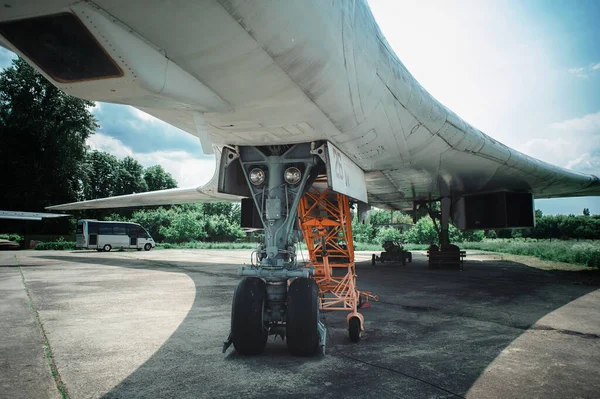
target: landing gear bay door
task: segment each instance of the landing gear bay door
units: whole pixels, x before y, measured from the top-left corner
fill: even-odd
[[[324,161],[326,165],[328,185],[335,192],[346,195],[349,197],[362,202],[367,203],[367,193],[365,177],[363,170],[331,143],[327,142],[317,149],[316,151]]]

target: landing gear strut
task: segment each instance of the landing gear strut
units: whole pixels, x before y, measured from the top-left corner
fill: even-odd
[[[465,255],[465,251],[460,251],[459,247],[450,243],[449,230],[451,207],[452,199],[448,197],[444,197],[440,200],[441,208],[441,212],[435,212],[428,208],[427,209],[438,234],[440,246],[432,244],[428,250],[429,264],[429,268],[433,269],[444,268],[463,270],[463,259]],[[439,228],[437,223],[439,218]]]

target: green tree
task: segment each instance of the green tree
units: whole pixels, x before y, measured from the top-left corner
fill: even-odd
[[[413,227],[403,234],[403,239],[405,243],[426,244],[438,244],[439,240],[439,236],[430,217],[423,217]],[[480,230],[463,231],[450,224],[449,229],[450,243],[475,242],[482,241],[484,238],[484,231]]]
[[[217,215],[224,215],[230,223],[238,224],[239,225],[241,221],[241,207],[239,203],[223,202],[213,202],[211,203],[207,203],[201,204],[203,211],[204,215],[208,216]]]
[[[175,188],[177,187],[177,183],[170,173],[166,172],[160,165],[156,165],[150,167],[145,170],[144,175],[144,179],[146,182],[149,191],[161,190]]]
[[[168,210],[162,207],[156,209],[140,210],[135,212],[129,220],[139,224],[144,227],[157,242],[162,242],[165,238],[161,233],[161,227],[170,226],[171,222],[175,215],[174,210]]]
[[[119,171],[117,191],[116,194],[121,195],[144,192],[148,191],[148,186],[144,178],[144,168],[139,162],[131,157],[127,156],[123,160],[119,161]]]
[[[370,215],[370,223],[375,226],[386,226],[392,223],[392,216],[391,211],[387,210],[379,209],[372,209]]]
[[[360,223],[356,214],[352,222],[352,229],[353,239],[355,242],[368,243],[372,243],[375,234],[374,229],[372,224],[368,223]]]
[[[400,231],[395,228],[391,227],[386,227],[379,229],[376,236],[374,241],[378,243],[378,244],[382,244],[386,241],[390,241],[399,240],[402,238]]]
[[[403,234],[402,238],[405,243],[426,244],[438,243],[438,235],[435,229],[434,224],[431,218],[427,217],[422,217],[424,218],[419,219],[415,225],[410,229]]]
[[[173,243],[177,243],[202,240],[208,236],[205,230],[206,222],[199,213],[189,212],[177,212],[171,221],[169,226],[164,226],[160,227],[160,232],[164,237],[166,242]]]
[[[209,241],[225,241],[229,242],[238,240],[245,237],[245,233],[240,226],[239,220],[237,223],[232,223],[226,215],[220,214],[222,215],[212,215],[205,219],[206,221],[206,226],[205,228],[207,237]]]
[[[86,200],[109,197],[121,194],[121,188],[119,187],[120,169],[120,164],[116,157],[105,152],[95,151],[87,153],[85,158],[83,182],[83,195]]]
[[[82,165],[86,149],[85,141],[98,126],[90,110],[94,103],[67,95],[51,84],[23,60],[19,57],[7,68],[0,73],[0,170],[10,171],[10,175],[0,180],[0,209],[14,209],[30,211],[39,211],[49,205],[75,201],[81,198]]]
[[[583,215],[586,216],[590,216],[590,212],[589,208],[584,208],[583,211]]]

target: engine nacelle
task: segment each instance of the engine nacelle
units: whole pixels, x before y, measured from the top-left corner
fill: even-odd
[[[462,230],[479,229],[527,228],[535,227],[534,199],[532,193],[520,193],[503,191],[493,193],[481,194],[466,196],[459,198],[453,206],[453,218],[456,225]]]

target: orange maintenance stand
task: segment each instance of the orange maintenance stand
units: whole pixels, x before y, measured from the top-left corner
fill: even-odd
[[[377,296],[367,292],[362,292],[357,289],[351,222],[352,216],[350,211],[349,200],[347,196],[331,191],[326,187],[322,192],[313,186],[301,199],[298,208],[299,222],[309,253],[309,266],[314,267],[314,278],[319,286],[320,310],[348,311],[347,321],[350,340],[356,342],[360,340],[361,333],[364,329],[364,318],[357,309],[370,306],[370,299],[377,300]]]

